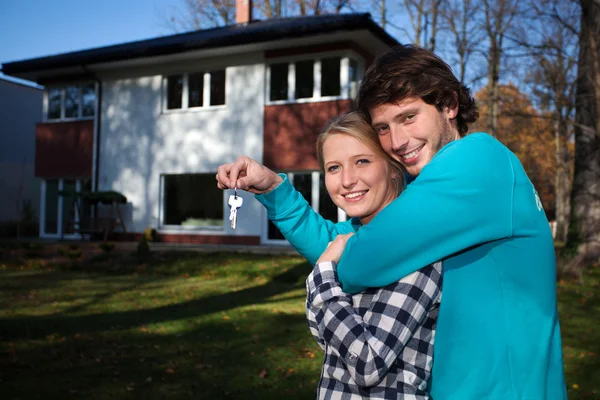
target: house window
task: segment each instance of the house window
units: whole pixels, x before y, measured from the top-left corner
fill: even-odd
[[[277,64],[272,64],[270,67],[270,101],[284,100],[288,100],[288,63],[281,63]]]
[[[47,98],[46,115],[46,120],[70,120],[88,118],[93,118],[95,114],[96,100],[95,84],[91,84],[77,85],[71,85],[63,87],[54,87],[48,88],[46,94]]]
[[[210,105],[212,106],[225,104],[225,73],[224,69],[219,71],[214,71],[210,73]]]
[[[358,61],[353,58],[341,55],[314,59],[302,59],[290,62],[278,62],[270,64],[267,68],[268,102],[275,103],[317,101],[324,99],[347,99],[355,96],[359,76]]]
[[[215,228],[220,228],[224,227],[223,212],[223,191],[217,188],[214,182],[214,173],[208,174],[189,174],[163,175],[162,226],[169,228],[192,229]]]
[[[178,109],[182,108],[183,84],[183,75],[175,75],[167,77],[167,109]]]
[[[176,110],[225,105],[226,101],[225,91],[226,87],[226,75],[225,70],[217,70],[209,72],[198,72],[172,75],[165,77],[165,106],[166,110]]]
[[[193,73],[189,74],[188,81],[188,107],[202,107],[203,103],[204,73]],[[181,92],[179,95],[179,100],[181,100]],[[181,101],[179,105],[180,106],[176,108],[181,108]]]
[[[313,97],[314,75],[314,61],[300,61],[295,64],[295,99],[311,98]]]
[[[48,90],[48,106],[47,119],[61,119],[62,97],[62,89],[53,88]]]
[[[96,94],[94,84],[88,84],[81,87],[82,95],[82,117],[93,117],[95,113],[96,98]]]
[[[355,98],[357,94],[358,89],[359,75],[358,65],[357,61],[353,59],[349,59],[349,70],[348,74],[349,86],[349,94],[351,98]]]
[[[298,192],[300,192],[314,211],[318,212],[322,217],[335,223],[347,220],[346,214],[333,203],[326,189],[324,181],[324,173],[316,171],[303,171],[299,172],[288,173],[288,178]],[[268,220],[267,240],[285,240],[285,238],[273,223]]]
[[[340,75],[341,69],[341,57],[324,58],[321,62],[321,96],[339,96],[341,93]]]

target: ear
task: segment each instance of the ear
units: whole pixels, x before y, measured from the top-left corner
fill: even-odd
[[[446,108],[446,112],[449,119],[451,120],[457,117],[458,116],[458,112],[459,106],[458,97],[456,93],[454,93],[454,98],[455,102],[454,106]]]

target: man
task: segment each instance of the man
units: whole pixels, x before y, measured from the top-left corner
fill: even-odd
[[[516,156],[500,143],[485,133],[466,134],[468,127],[479,116],[467,88],[459,82],[445,63],[431,52],[412,46],[400,46],[376,60],[363,77],[356,104],[378,132],[382,148],[403,165],[413,180],[399,197],[349,239],[336,269],[345,292],[354,293],[369,287],[384,286],[438,260],[443,260],[443,290],[434,348],[434,361],[430,391],[433,399],[467,400],[474,399],[505,400],[566,399],[559,323],[557,318],[555,259],[552,236],[537,193]],[[269,217],[301,254],[314,263],[337,234],[356,231],[355,227],[343,223],[335,225],[315,214],[286,179],[246,158],[240,158],[235,163],[221,166],[218,175],[220,188],[238,186],[258,194],[257,198],[267,208]]]

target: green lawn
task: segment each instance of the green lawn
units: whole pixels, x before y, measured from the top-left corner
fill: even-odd
[[[222,399],[314,399],[321,361],[320,351],[309,335],[304,316],[304,280],[311,267],[300,257],[280,256],[188,253],[152,253],[150,259],[140,264],[134,255],[103,252],[97,248],[61,247],[57,249],[0,245],[0,399]],[[559,296],[567,375],[570,399],[600,398],[600,333],[597,327],[600,314],[600,268],[595,267],[586,275],[584,285],[568,282],[559,283]]]

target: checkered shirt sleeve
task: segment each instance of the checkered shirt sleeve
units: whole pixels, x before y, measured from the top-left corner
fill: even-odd
[[[418,271],[387,287],[380,289],[362,318],[353,305],[351,296],[343,292],[337,277],[336,264],[332,262],[324,262],[316,265],[307,279],[307,313],[310,331],[322,348],[327,345],[338,353],[351,377],[358,386],[369,387],[376,385],[383,379],[394,364],[408,342],[426,318],[428,312],[441,297],[440,281],[441,277],[436,269],[424,269],[427,273]]]

